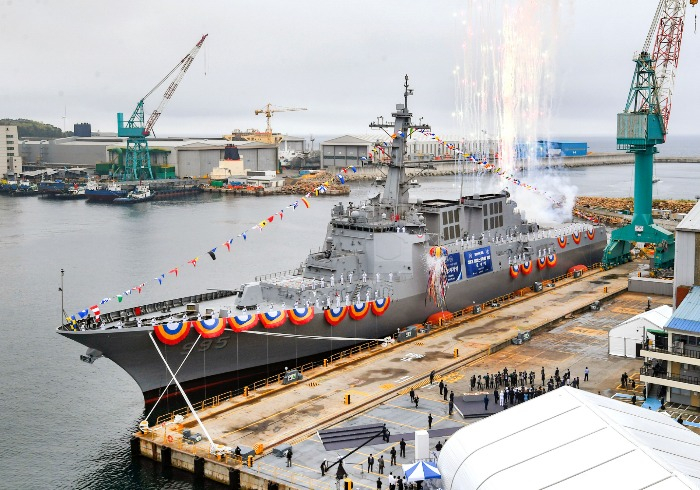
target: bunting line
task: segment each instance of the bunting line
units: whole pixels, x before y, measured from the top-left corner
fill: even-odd
[[[205,252],[212,260],[216,260],[216,251],[219,246],[225,247],[230,253],[235,239],[240,237],[245,242],[251,229],[261,231],[277,217],[282,221],[285,209],[297,210],[301,202],[306,209],[310,208],[309,197],[326,193],[332,182],[336,181],[343,185],[346,180],[344,176],[348,171],[357,172],[356,166],[349,166],[341,169],[341,172],[319,185],[311,192],[289,204],[284,208],[265,219],[250,228],[243,231],[219,245],[210,248]],[[99,305],[103,305],[113,300],[121,303],[125,297],[130,295],[135,291],[139,294],[151,284],[158,283],[159,287],[170,277],[178,278],[181,269],[186,264],[181,264],[170,269],[167,273],[163,273],[153,278],[153,282],[145,282],[114,295],[105,297],[99,301]],[[92,313],[99,323],[100,313],[98,306],[94,305],[84,308],[75,314],[66,317],[67,322],[75,324],[78,318],[82,319]],[[191,265],[193,269],[197,269],[197,264],[200,260],[200,255],[185,262]]]

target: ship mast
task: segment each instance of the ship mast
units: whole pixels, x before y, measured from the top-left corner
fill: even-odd
[[[370,128],[379,128],[385,130],[384,128],[393,128],[390,158],[384,191],[380,203],[394,215],[403,215],[408,209],[408,183],[406,178],[404,158],[406,153],[406,141],[412,130],[430,130],[430,126],[422,124],[416,125],[411,124],[411,114],[408,108],[408,96],[414,93],[409,87],[407,74],[405,80],[404,104],[396,104],[396,112],[392,113],[394,120],[393,124],[389,122],[370,123]]]

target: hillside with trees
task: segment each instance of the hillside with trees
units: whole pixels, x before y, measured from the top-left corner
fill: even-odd
[[[18,126],[18,138],[44,138],[48,139],[53,138],[59,138],[68,136],[72,136],[73,132],[69,131],[64,133],[61,129],[52,125],[28,119],[13,119],[5,118],[0,120],[0,126]]]

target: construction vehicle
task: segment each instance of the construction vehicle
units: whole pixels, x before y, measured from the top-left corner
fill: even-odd
[[[191,65],[195,57],[209,34],[205,34],[187,55],[139,101],[129,120],[125,124],[122,112],[117,114],[119,137],[127,137],[127,146],[124,167],[123,180],[153,179],[150,155],[147,138],[151,133],[166,104],[172,97],[184,75]],[[159,105],[151,114],[148,121],[144,123],[144,103],[147,98],[175,73],[178,73],[165,91],[162,99]]]
[[[641,52],[634,57],[635,69],[625,109],[617,115],[617,148],[635,155],[634,210],[631,224],[613,231],[602,260],[604,267],[608,268],[631,260],[632,243],[637,242],[651,243],[655,245],[652,269],[662,269],[673,267],[675,242],[673,233],[654,224],[652,214],[653,159],[659,145],[665,143],[671,109],[671,99],[676,70],[678,66],[687,0],[660,0]],[[653,51],[649,50],[654,33],[656,33]],[[690,0],[690,4],[694,7],[699,0]]]

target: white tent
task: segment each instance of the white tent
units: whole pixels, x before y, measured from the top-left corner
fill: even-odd
[[[645,331],[662,330],[664,325],[668,322],[672,314],[672,309],[669,305],[664,305],[635,316],[623,322],[609,331],[609,354],[614,356],[629,357],[633,358],[637,357],[636,350],[637,344],[643,344],[645,336]],[[654,339],[654,333],[646,334],[647,338]]]
[[[498,413],[461,429],[450,438],[443,447],[438,462],[444,490],[498,490],[512,488],[520,490],[547,488],[565,489],[608,488],[687,489],[700,487],[700,437],[667,415],[569,387],[563,387]]]

